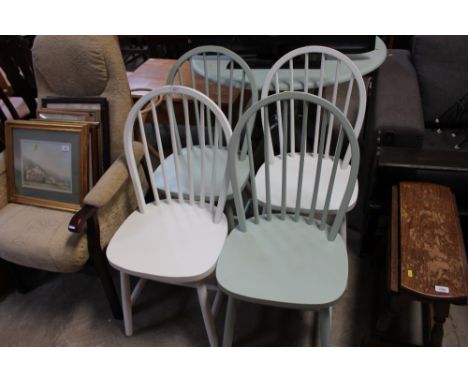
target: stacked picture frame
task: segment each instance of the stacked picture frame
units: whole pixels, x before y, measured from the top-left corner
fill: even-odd
[[[5,136],[8,194],[9,202],[25,204],[74,212],[81,208],[86,194],[110,165],[109,146],[108,108],[106,98],[76,98],[50,97],[42,99],[42,108],[37,109],[36,120],[19,120],[7,121],[5,125]]]

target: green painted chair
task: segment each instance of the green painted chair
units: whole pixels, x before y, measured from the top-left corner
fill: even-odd
[[[280,307],[318,311],[321,345],[329,345],[332,307],[345,292],[348,275],[347,247],[339,231],[355,186],[359,165],[359,147],[351,124],[337,107],[323,98],[301,92],[285,92],[270,96],[256,103],[240,119],[231,138],[228,156],[228,166],[239,225],[228,236],[217,264],[216,275],[220,289],[229,295],[223,343],[226,347],[232,344],[235,319],[235,305],[239,300]],[[281,182],[272,183],[269,166],[265,166],[264,187],[266,191],[266,203],[260,209],[257,190],[259,185],[255,178],[252,137],[257,136],[247,130],[252,126],[248,123],[261,112],[269,130],[271,114],[269,108],[281,107],[283,119],[282,143],[286,152],[290,126],[288,115],[292,102],[297,110],[300,105],[303,111],[296,119],[301,118],[300,163],[295,175],[297,181],[296,198],[297,202],[294,209],[287,208],[288,191],[285,180],[288,176],[288,154],[283,161]],[[350,174],[338,209],[331,214],[330,204],[336,176],[348,143],[350,152]],[[246,143],[250,169],[249,173],[252,192],[252,216],[245,215],[242,190],[237,163],[242,155],[241,147]],[[305,169],[304,163],[306,155],[317,155],[312,201],[306,217],[300,203]],[[305,148],[307,123],[319,108],[321,125],[316,154],[307,153]],[[325,155],[326,127],[331,118],[339,122],[339,132],[335,147],[330,151],[334,154],[331,169],[322,169],[326,164]],[[272,213],[272,191],[281,193],[281,204],[279,213]],[[317,209],[319,189],[325,181],[327,191],[323,208]],[[263,154],[267,161],[270,156],[270,134],[265,134],[263,142]],[[324,172],[330,172],[326,177],[320,176]]]
[[[171,69],[167,79],[167,85],[182,85],[199,91],[215,102],[225,115],[229,122],[229,126],[234,126],[246,109],[257,101],[259,94],[253,72],[245,61],[241,57],[231,50],[218,46],[207,45],[194,48],[180,57]],[[209,114],[204,117],[206,121],[207,161],[207,166],[210,167],[214,158],[212,148],[216,147],[217,155],[214,176],[216,180],[215,197],[218,198],[222,186],[221,181],[226,167],[227,157],[227,142],[215,142],[213,134],[213,123]],[[200,145],[196,138],[194,144],[194,168],[199,169],[201,165],[200,160]],[[170,190],[174,197],[178,194],[174,186],[176,175],[174,171],[168,171],[167,175],[170,179],[169,184]],[[160,190],[163,183],[162,167],[158,166],[155,172],[157,185]],[[232,229],[234,225],[234,218],[232,214],[232,203],[226,203],[226,212]],[[238,163],[245,180],[248,175],[248,164],[245,160]],[[179,136],[176,134],[179,157],[183,159],[186,155],[186,149],[182,148]],[[184,196],[189,194],[188,186],[189,182],[188,177],[182,177],[182,184]],[[171,154],[166,159],[169,168],[174,168],[175,155]],[[200,126],[201,117],[196,106],[194,110],[196,126]],[[198,175],[201,171],[194,171],[194,183],[199,185],[200,179]],[[182,173],[187,173],[186,162],[179,159],[182,167]],[[205,178],[207,188],[212,180],[211,175]],[[228,188],[227,197],[228,202],[232,199],[232,193]],[[196,192],[196,198],[201,197]]]

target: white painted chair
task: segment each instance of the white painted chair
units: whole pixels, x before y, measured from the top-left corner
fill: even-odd
[[[276,93],[283,91],[298,91],[311,92],[315,90],[317,96],[326,98],[333,104],[339,108],[352,123],[354,134],[359,137],[365,114],[366,104],[366,88],[360,71],[349,57],[331,48],[319,46],[308,46],[293,50],[282,57],[274,64],[266,76],[261,95],[261,99],[267,97],[271,92]],[[283,149],[282,141],[283,117],[279,108],[276,112],[278,120],[279,154],[273,151],[273,145],[270,146],[270,158],[258,171],[257,178],[259,186],[258,191],[259,203],[265,203],[265,191],[263,187],[265,174],[265,166],[269,164],[272,183],[281,183],[280,177],[282,170],[284,153],[288,154],[288,178],[286,184],[288,191],[288,197],[286,203],[287,209],[294,209],[296,205],[295,192],[297,181],[296,173],[300,162],[294,120],[296,113],[292,103],[288,111],[291,125],[289,145]],[[321,111],[319,107],[315,116],[315,124],[313,128],[314,142],[310,155],[306,155],[304,165],[304,189],[301,195],[300,207],[304,213],[310,207],[314,186],[315,170],[317,163],[318,137],[320,133],[320,125]],[[329,208],[330,213],[334,214],[337,210],[348,180],[350,172],[349,162],[351,149],[347,148],[342,157],[337,173],[337,177]],[[327,126],[323,126],[327,131],[323,161],[322,176],[329,177],[335,154],[331,150],[332,142],[336,137],[337,128],[335,119],[332,115]],[[327,190],[320,185],[318,192],[317,207],[319,211],[323,210]],[[281,201],[278,187],[272,187],[272,205],[275,210],[279,209]],[[358,183],[356,183],[347,211],[353,209],[356,203],[358,194]],[[346,242],[346,218],[345,216],[340,232]],[[353,100],[356,108],[349,108]],[[325,95],[325,87],[329,94]]]
[[[249,66],[241,57],[231,50],[217,46],[200,46],[187,52],[178,59],[169,73],[167,80],[167,85],[179,84],[198,90],[217,103],[218,107],[222,109],[228,119],[230,126],[234,125],[248,107],[258,100],[258,90],[254,76]],[[205,119],[207,128],[207,148],[217,145],[218,155],[215,165],[217,180],[215,191],[215,197],[219,196],[221,174],[225,171],[227,157],[227,142],[215,143],[212,131],[212,123],[210,117],[206,115]],[[170,179],[169,186],[171,193],[175,194],[175,173],[169,171],[167,175]],[[194,167],[200,167],[199,145],[195,145],[194,152]],[[231,229],[234,225],[231,204],[227,203],[226,209]],[[156,176],[158,187],[162,184],[163,178],[162,169],[160,165],[156,170]],[[244,161],[240,161],[239,166],[246,180],[248,174],[248,164]],[[188,195],[188,179],[183,176],[182,181],[183,194]],[[207,151],[207,165],[210,166],[213,159],[211,152]],[[195,108],[195,121],[199,126],[201,116]],[[176,157],[172,154],[165,159],[170,165]],[[197,170],[194,174],[194,181],[197,185],[200,181]],[[229,188],[226,196],[228,200],[232,199],[232,192]],[[212,182],[209,174],[204,178],[207,183]],[[179,148],[179,155],[184,156],[185,152]],[[195,66],[199,68],[197,73]]]
[[[338,233],[355,187],[359,165],[359,149],[353,128],[342,112],[332,104],[320,97],[302,92],[283,92],[261,100],[247,111],[235,127],[229,148],[228,165],[239,226],[229,234],[217,264],[216,275],[220,289],[229,295],[223,342],[226,346],[232,345],[235,317],[235,303],[240,300],[273,306],[305,310],[319,311],[320,336],[322,345],[329,345],[332,307],[345,292],[348,274],[347,248],[344,240]],[[324,177],[323,173],[328,165],[325,149],[327,132],[324,128],[319,129],[314,185],[311,201],[304,217],[304,208],[298,201],[293,209],[288,208],[287,202],[291,191],[286,182],[292,170],[297,172],[294,176],[297,181],[294,192],[295,200],[300,201],[305,188],[305,163],[307,155],[305,147],[307,124],[301,124],[300,139],[299,165],[295,170],[288,165],[292,158],[287,154],[282,162],[279,185],[273,177],[270,166],[266,166],[263,187],[266,196],[263,211],[259,208],[259,178],[255,178],[252,143],[248,140],[249,173],[252,189],[253,217],[245,216],[238,168],[239,148],[244,136],[255,136],[245,133],[250,119],[262,112],[267,132],[270,126],[271,109],[281,110],[284,114],[292,106],[297,107],[300,103],[305,111],[299,117],[307,121],[307,111],[321,110],[319,122],[323,128],[332,118],[339,122],[339,135],[334,148],[339,153],[348,143],[349,147],[349,175],[343,191],[336,200],[338,207],[331,217],[331,202],[337,183],[340,160],[336,155],[332,161],[329,177]],[[282,128],[282,151],[286,152],[290,137],[289,132],[294,126],[292,120],[284,118]],[[270,135],[265,133],[263,151],[265,160],[271,156],[271,144]],[[325,187],[326,195],[319,211],[319,199],[320,187]],[[274,214],[273,195],[279,195],[278,212]]]
[[[218,152],[216,148],[208,149],[205,143],[205,115],[209,115],[213,123],[213,135],[215,142],[222,139],[229,142],[232,131],[225,116],[213,101],[196,90],[181,86],[164,86],[145,95],[132,107],[126,122],[124,136],[124,145],[126,157],[138,202],[138,210],[131,214],[114,235],[107,249],[107,256],[111,265],[120,271],[122,302],[126,335],[132,335],[132,308],[147,279],[196,288],[210,345],[217,346],[217,337],[213,319],[220,297],[219,290],[211,307],[208,298],[207,288],[218,289],[207,281],[213,272],[227,234],[227,221],[223,212],[228,182],[228,177],[225,171],[220,174],[221,179],[217,198],[215,192],[217,183],[215,177]],[[154,196],[154,202],[146,203],[142,188],[141,175],[137,170],[132,148],[134,125],[138,126],[144,148],[146,165],[148,169],[150,186]],[[146,104],[149,104],[159,153],[163,177],[162,191],[158,190],[147,142],[143,121]],[[174,156],[174,162],[168,163],[161,143],[160,120],[165,115],[170,122],[169,126],[173,151],[177,150],[178,123],[185,126],[185,141],[184,156]],[[189,110],[195,101],[200,114],[198,129],[200,147],[194,148],[190,129],[191,117]],[[178,121],[173,106],[173,97],[182,97],[184,108],[182,120]],[[134,290],[130,291],[129,275],[141,278]],[[183,176],[188,179],[188,191],[186,196],[182,183]],[[176,174],[175,184],[170,184],[169,170]],[[156,105],[153,100],[160,96],[165,101]],[[194,165],[196,155],[200,162],[199,168]],[[173,196],[170,187],[175,187],[177,196]],[[207,175],[211,173],[211,182],[206,182]],[[196,178],[201,180],[196,184],[194,174],[199,171]],[[207,161],[211,154],[213,161]]]

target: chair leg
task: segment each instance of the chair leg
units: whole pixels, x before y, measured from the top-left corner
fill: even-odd
[[[131,303],[130,278],[129,275],[122,272],[120,272],[121,292],[122,300],[122,304],[124,323],[125,336],[131,336],[133,333],[132,304]]]
[[[319,321],[320,341],[322,347],[330,346],[330,339],[331,321],[332,309],[333,308],[330,307],[322,309],[319,312]]]
[[[232,346],[234,329],[236,317],[236,308],[237,302],[232,296],[228,296],[228,300],[227,307],[225,322],[223,340],[223,346],[228,347]]]
[[[211,308],[208,297],[208,291],[205,283],[197,285],[197,291],[204,322],[208,337],[210,346],[218,346],[218,340],[215,327],[214,322],[213,316],[211,312]]]
[[[345,244],[346,246],[347,244],[347,228],[346,219],[346,215],[345,215],[341,224],[340,229],[340,234],[342,237]]]
[[[216,317],[219,311],[223,295],[221,291],[221,290],[218,289],[215,296],[214,300],[212,304],[211,310],[213,317]]]
[[[226,202],[225,210],[226,212],[228,224],[228,232],[231,232],[235,227],[235,223],[233,207],[232,203],[234,202],[230,201],[230,200]]]

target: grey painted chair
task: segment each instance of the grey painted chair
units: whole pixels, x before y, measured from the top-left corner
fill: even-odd
[[[359,148],[352,126],[340,110],[323,98],[301,92],[284,92],[261,100],[250,108],[241,118],[234,131],[229,148],[228,166],[239,225],[228,236],[217,264],[216,275],[220,289],[229,295],[223,343],[228,346],[232,343],[235,318],[235,304],[239,300],[274,306],[319,311],[321,345],[328,345],[332,307],[345,292],[348,274],[347,248],[343,239],[338,233],[355,186],[359,164]],[[283,113],[282,146],[286,150],[292,125],[287,115],[292,102],[296,108],[301,105],[303,109],[300,134],[299,168],[290,169],[288,162],[291,158],[286,154],[282,163],[281,182],[274,182],[267,165],[263,179],[266,195],[264,210],[260,212],[258,196],[259,178],[255,179],[253,156],[252,134],[244,134],[249,127],[249,120],[256,117],[260,111],[263,115],[268,132],[270,125],[269,109],[280,107]],[[307,212],[307,217],[303,215],[303,208],[298,201],[293,209],[287,209],[288,191],[285,180],[296,179],[295,199],[300,202],[305,178],[304,162],[307,155],[305,148],[307,125],[307,112],[311,113],[321,107],[320,123],[323,128],[333,118],[339,122],[340,130],[333,152],[340,153],[348,142],[350,153],[350,172],[336,211],[331,215],[330,202],[336,185],[337,171],[340,165],[340,155],[335,155],[330,169],[326,169],[325,152],[326,129],[321,129],[318,138],[317,153],[312,200]],[[244,137],[248,137],[247,142],[250,168],[249,173],[252,190],[253,217],[245,216],[242,189],[237,165]],[[281,201],[278,213],[273,213],[272,192],[280,193]],[[322,210],[318,210],[318,192],[322,185],[327,191]],[[265,158],[269,158],[271,151],[269,134],[265,134],[263,149]],[[322,176],[324,171],[329,171],[329,177]]]
[[[362,76],[358,68],[350,58],[336,50],[321,46],[308,46],[293,50],[282,57],[274,64],[266,76],[261,95],[262,99],[272,93],[278,93],[285,90],[310,92],[327,99],[341,110],[353,126],[354,133],[358,138],[362,127],[366,108],[366,87]],[[306,177],[304,181],[305,185],[301,198],[301,204],[304,212],[309,208],[312,196],[313,177],[317,158],[320,109],[315,117],[315,126],[309,126],[309,142],[313,137],[313,144],[310,150],[312,154],[305,158]],[[275,155],[270,149],[271,157],[268,161],[272,177],[278,177],[281,173],[283,153],[287,152],[290,157],[289,166],[293,168],[299,166],[299,141],[295,135],[296,128],[291,128],[289,132],[290,136],[288,147],[283,151],[280,143],[279,155]],[[331,200],[330,211],[333,212],[337,210],[350,170],[348,165],[350,152],[348,148],[337,171],[336,188]],[[325,145],[324,160],[327,168],[331,168],[333,160],[330,150],[333,141],[337,136],[337,130],[336,121],[331,117],[328,126],[323,126],[327,131]],[[326,193],[326,188],[320,187],[317,208],[321,211]],[[354,207],[357,201],[358,193],[358,186],[356,182],[354,191],[348,207],[348,211]],[[281,201],[278,194],[272,194],[273,209],[278,209]],[[278,117],[279,143],[281,142],[282,117],[280,109],[276,113]],[[294,179],[286,184],[290,195],[294,195],[296,185]],[[287,199],[287,208],[295,208],[296,202],[293,196]],[[346,217],[341,228],[341,235],[346,239]],[[265,169],[263,166],[258,173],[259,178],[265,175]],[[261,203],[265,201],[263,189],[259,196]],[[296,113],[291,108],[289,116],[293,118]]]
[[[220,150],[206,145],[204,140],[205,122],[204,116],[209,114],[214,126],[213,136],[215,141],[221,138],[229,142],[232,131],[225,116],[213,101],[198,91],[187,87],[174,85],[161,87],[142,97],[130,111],[124,130],[124,145],[127,162],[138,202],[138,211],[133,212],[121,226],[111,240],[107,249],[107,256],[111,265],[120,271],[123,310],[126,335],[132,335],[132,308],[147,279],[196,288],[210,344],[216,346],[217,340],[214,319],[221,295],[218,291],[212,306],[208,299],[207,288],[212,287],[217,290],[212,279],[218,257],[227,235],[227,219],[223,213],[228,182],[225,168],[218,182],[215,176],[217,160]],[[160,191],[154,174],[143,121],[149,105],[163,176]],[[144,155],[149,174],[151,189],[155,198],[155,202],[145,203],[144,179],[137,170],[138,160],[133,151],[134,129],[139,129],[144,149]],[[198,105],[201,118],[198,131],[200,148],[194,149],[190,126],[189,103]],[[178,125],[185,125],[184,154],[175,156],[171,163],[167,159],[164,152],[177,150]],[[171,147],[162,148],[160,120],[164,115],[170,122]],[[174,112],[173,98],[181,96],[186,107],[179,120]],[[129,282],[129,275],[139,277],[140,281],[131,294]],[[162,97],[164,102],[154,103],[154,97]],[[175,179],[168,177],[169,173],[175,173]],[[188,184],[181,183],[183,178],[188,179]],[[172,195],[171,189],[176,191],[176,196]],[[196,158],[200,167],[194,163]]]
[[[179,84],[198,90],[214,101],[226,116],[231,127],[235,124],[247,108],[258,100],[258,91],[254,76],[249,66],[240,56],[226,48],[215,46],[201,46],[188,51],[177,60],[170,72],[167,79],[167,85]],[[212,122],[209,115],[206,115],[207,128],[206,135],[207,148],[219,147],[215,169],[215,175],[218,180],[215,191],[216,198],[218,197],[220,188],[220,180],[225,170],[227,158],[227,141],[214,142]],[[175,195],[174,182],[176,174],[169,171],[167,175],[170,179],[170,191]],[[246,180],[248,173],[248,165],[246,161],[240,161],[239,166]],[[162,184],[163,178],[162,169],[160,165],[155,171],[158,185]],[[226,209],[231,227],[234,226],[231,206],[228,202]],[[188,196],[188,177],[183,177],[181,181],[184,188],[183,192]],[[199,127],[201,117],[195,104],[195,125]],[[185,150],[178,141],[178,149],[179,156],[185,156]],[[198,138],[194,137],[195,153],[200,152]],[[197,153],[194,157],[194,166],[200,168],[199,156]],[[166,159],[169,166],[173,164],[175,156],[171,154]],[[208,168],[213,158],[209,151],[206,158]],[[200,171],[194,172],[195,183],[199,182],[198,175]],[[229,188],[227,195],[228,200],[232,198],[232,193]],[[207,183],[211,182],[211,176],[207,175],[205,179]],[[182,167],[185,162],[180,160]]]

